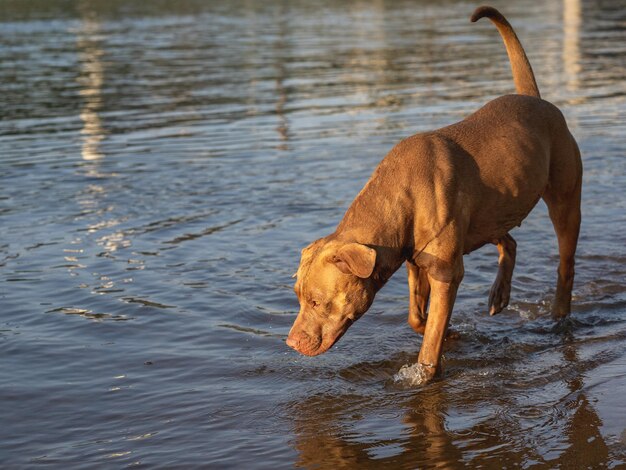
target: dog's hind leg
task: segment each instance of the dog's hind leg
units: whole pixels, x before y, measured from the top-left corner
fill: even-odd
[[[552,315],[555,320],[562,319],[570,313],[571,307],[571,298],[574,276],[575,255],[581,222],[581,204],[582,164],[578,148],[572,138],[573,145],[565,158],[563,152],[557,160],[556,168],[551,168],[550,184],[543,195],[557,236],[560,260],[558,270],[557,284],[555,297],[552,307]]]
[[[575,272],[574,268],[575,262],[575,256],[581,220],[580,205],[581,188],[579,183],[573,194],[565,195],[556,195],[547,191],[544,195],[544,199],[548,207],[550,216],[557,236],[560,260],[557,272],[557,284],[555,297],[552,307],[552,316],[556,320],[566,317],[570,313],[571,307],[571,296]]]
[[[422,269],[410,262],[406,262],[408,276],[409,294],[409,306],[408,323],[417,333],[423,335],[426,327],[427,309],[430,293],[430,285],[427,274],[424,269]]]
[[[494,315],[502,311],[508,304],[510,299],[511,281],[515,264],[516,252],[516,248],[517,244],[509,233],[497,241],[497,246],[499,253],[498,265],[499,265],[497,276],[490,292],[488,305],[490,315]]]

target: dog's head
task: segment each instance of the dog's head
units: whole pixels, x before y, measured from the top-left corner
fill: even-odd
[[[367,311],[373,301],[376,290],[376,284],[372,278],[376,261],[376,250],[363,244],[341,242],[328,237],[317,240],[303,250],[294,288],[300,304],[300,311],[290,331],[286,344],[305,355],[313,356],[326,352],[345,333],[349,326]]]

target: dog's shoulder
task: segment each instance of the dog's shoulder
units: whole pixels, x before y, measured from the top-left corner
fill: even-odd
[[[455,144],[449,137],[438,129],[431,131],[414,134],[398,142],[390,152],[390,156],[393,155],[403,159],[411,158],[428,159],[434,156],[449,153],[445,150],[451,149]]]

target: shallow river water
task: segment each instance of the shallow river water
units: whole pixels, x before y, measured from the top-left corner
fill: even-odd
[[[560,107],[581,147],[584,163],[583,218],[571,321],[556,329],[549,317],[558,261],[555,237],[543,202],[515,232],[518,254],[510,307],[494,318],[487,314],[487,296],[497,268],[497,249],[489,245],[466,257],[465,275],[451,323],[461,336],[445,345],[445,377],[429,385],[411,386],[393,381],[403,365],[415,363],[421,340],[406,323],[408,293],[404,268],[379,293],[373,306],[326,355],[301,357],[284,343],[299,306],[291,288],[301,247],[332,231],[381,158],[402,137],[458,121],[494,97],[514,91],[507,56],[495,28],[486,19],[474,25],[467,19],[477,4],[458,1],[174,1],[0,0],[0,465],[4,468],[200,467],[219,468],[616,468],[626,465],[626,85],[626,9],[620,0],[494,2],[510,19],[527,50],[543,97]]]

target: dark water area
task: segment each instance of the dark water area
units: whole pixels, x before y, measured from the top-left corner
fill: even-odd
[[[445,344],[445,378],[427,385],[407,386],[394,380],[403,365],[415,363],[421,340],[406,323],[408,293],[404,268],[381,290],[373,306],[327,354],[312,358],[300,356],[284,343],[299,306],[291,287],[302,247],[333,231],[349,204],[387,151],[404,136],[456,122],[497,96],[514,91],[506,52],[494,27],[484,20],[474,25],[467,19],[477,4],[452,1],[269,2],[0,0],[0,465],[4,468],[120,468],[128,466],[175,468],[625,468],[626,450],[626,9],[622,1],[495,1],[516,29],[529,55],[543,97],[561,108],[582,150],[584,165],[583,219],[571,320],[557,329],[548,315],[556,284],[556,239],[543,202],[513,234],[519,245],[510,306],[495,318],[487,314],[488,293],[497,271],[497,249],[489,245],[465,258],[465,273],[451,322],[461,337]]]

